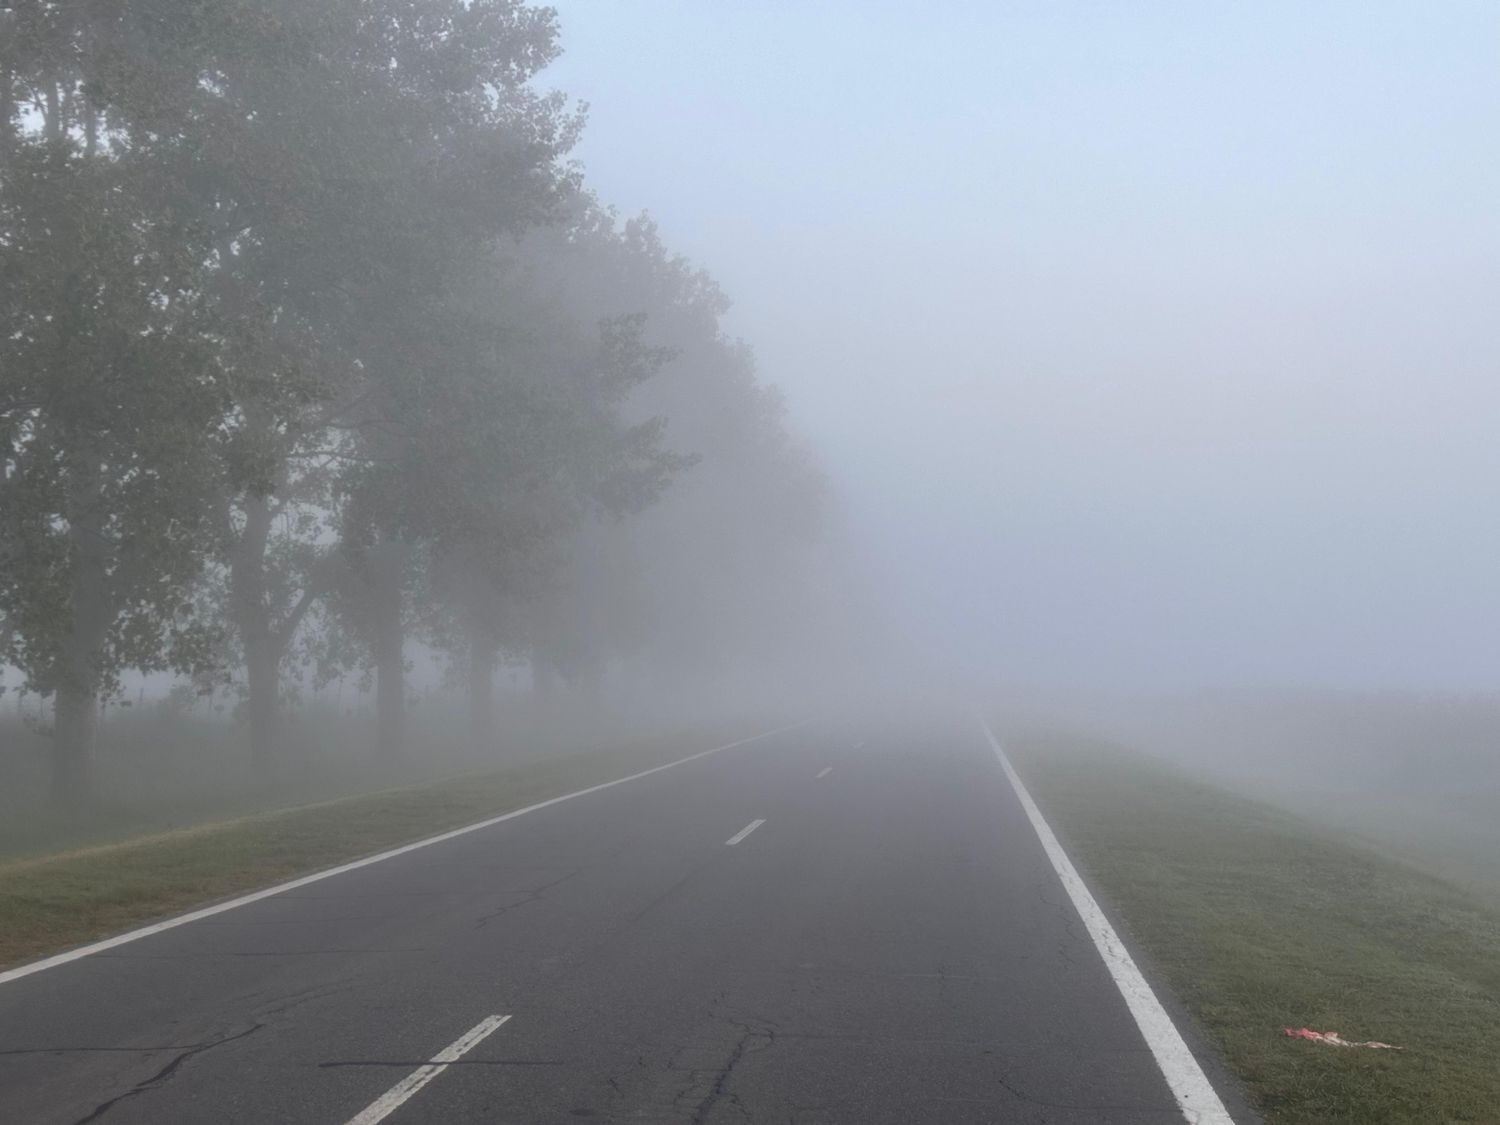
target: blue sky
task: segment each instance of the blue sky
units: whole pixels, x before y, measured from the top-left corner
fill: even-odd
[[[567,55],[545,79],[592,107],[579,157],[599,195],[628,213],[649,208],[673,245],[713,271],[736,301],[730,328],[749,339],[835,475],[869,564],[922,636],[1010,677],[1133,684],[1292,683],[1475,688],[1500,684],[1500,315],[1500,6],[1489,3],[751,3],[746,0],[576,0],[558,5]]]

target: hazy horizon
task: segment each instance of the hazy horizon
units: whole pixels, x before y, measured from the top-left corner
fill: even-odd
[[[830,472],[879,589],[934,652],[1014,681],[1128,688],[1298,684],[1472,691],[1500,684],[1500,593],[1487,571],[1500,550],[1500,445],[1491,437],[1500,403],[1491,343],[1500,243],[1500,163],[1490,139],[1500,114],[1500,78],[1491,59],[1500,11],[1479,4],[1260,6],[969,5],[669,3],[611,6],[558,3],[565,55],[541,81],[592,107],[577,157],[601,200],[627,214],[649,209],[670,244],[715,274],[735,303],[726,323],[749,341]]]

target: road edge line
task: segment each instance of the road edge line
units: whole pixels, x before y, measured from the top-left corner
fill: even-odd
[[[0,972],[0,985],[171,929],[243,906],[504,822],[560,803],[607,789],[728,750],[808,725],[815,719],[806,719],[706,750],[626,776],[542,801],[467,825],[249,893]]]
[[[1202,1068],[1067,855],[987,723],[981,718],[979,723],[1064,888],[1084,924],[1156,1062],[1185,1119],[1193,1125],[1235,1125],[1232,1118]]]

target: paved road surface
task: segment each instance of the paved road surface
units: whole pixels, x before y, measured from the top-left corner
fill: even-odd
[[[0,985],[0,1123],[345,1122],[437,1123],[496,1122],[1182,1122],[1168,1087],[982,734],[972,726],[935,727],[928,735],[862,732],[821,723],[789,731]],[[419,1066],[455,1056],[445,1070]]]

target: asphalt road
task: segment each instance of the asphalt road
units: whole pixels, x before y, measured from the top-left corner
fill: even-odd
[[[0,985],[0,1123],[329,1122],[430,1122],[1182,1122],[1168,1086],[980,731],[957,724],[918,735],[813,725],[713,755]]]

